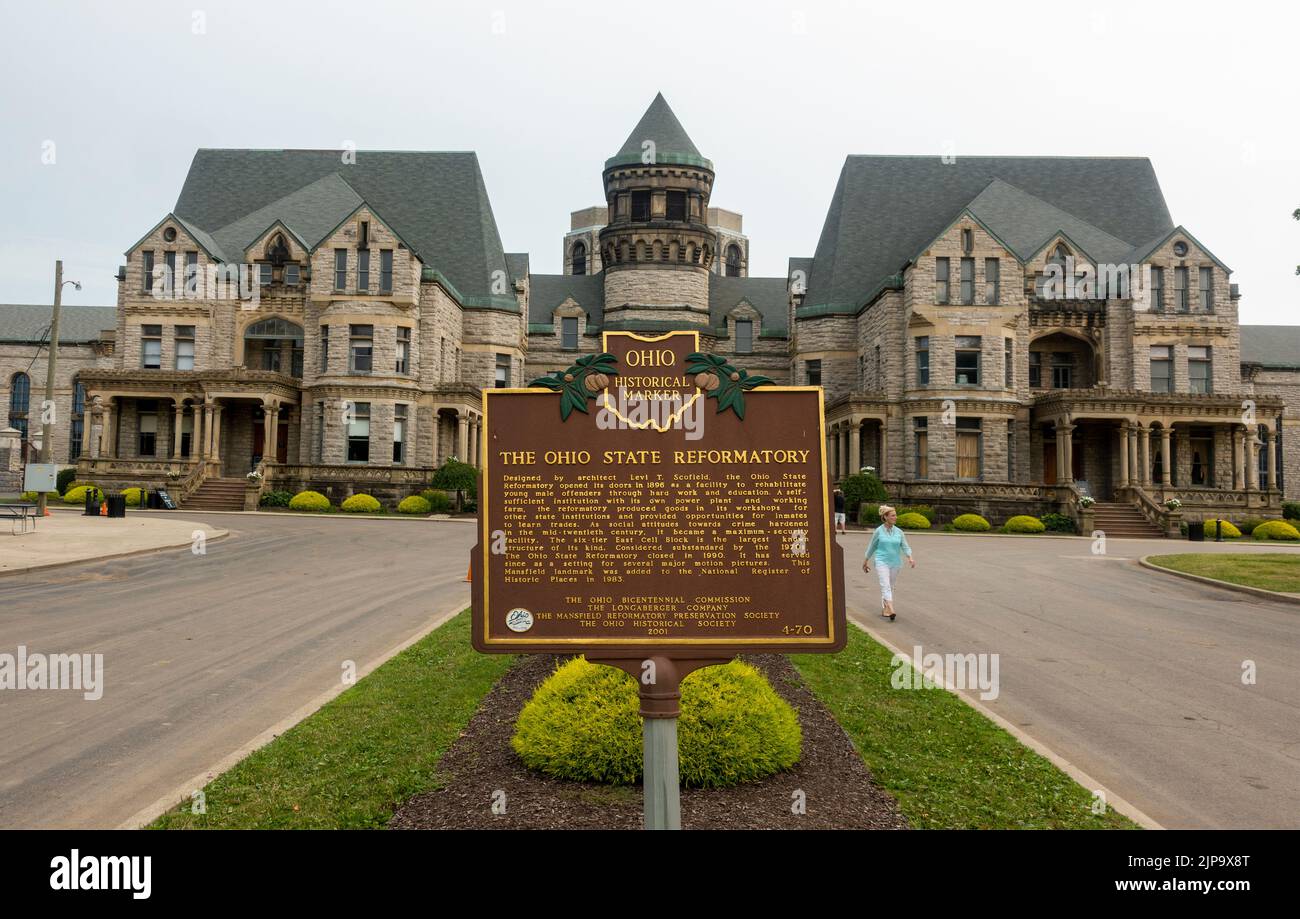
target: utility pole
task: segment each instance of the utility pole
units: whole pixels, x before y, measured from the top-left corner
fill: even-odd
[[[54,392],[57,357],[61,293],[63,285],[62,275],[63,271],[61,260],[56,260],[56,272],[52,322],[50,331],[45,400],[42,405],[42,429],[41,462],[46,464],[50,462],[52,445]],[[43,517],[46,513],[47,493],[42,491],[38,496],[38,515]]]

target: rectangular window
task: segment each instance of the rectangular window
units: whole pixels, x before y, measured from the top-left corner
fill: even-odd
[[[69,458],[70,462],[74,462],[78,460],[81,454],[81,449],[84,427],[84,419],[80,418],[72,419],[71,425]]]
[[[267,371],[280,372],[282,358],[279,341],[265,341],[261,353],[261,369]]]
[[[962,479],[979,479],[982,475],[982,438],[981,421],[977,418],[957,418],[957,478]]]
[[[176,251],[169,251],[164,253],[166,270],[165,279],[165,288],[167,297],[173,296],[176,288],[177,268],[176,255]]]
[[[936,304],[947,304],[949,300],[949,258],[939,256],[936,260]]]
[[[396,372],[400,374],[410,374],[409,356],[410,352],[411,330],[409,327],[398,327],[396,331]]]
[[[335,249],[334,287],[335,291],[344,291],[346,287],[347,263],[347,249]]]
[[[195,326],[176,326],[174,330],[175,340],[175,370],[194,371],[195,345]]]
[[[1177,311],[1181,313],[1189,312],[1188,268],[1179,266],[1175,268],[1175,300]]]
[[[916,417],[914,421],[914,472],[916,478],[923,479],[928,477],[928,419],[924,417]]]
[[[150,250],[141,252],[142,266],[142,292],[147,293],[151,293],[153,286],[154,262],[154,252]]]
[[[989,305],[997,305],[1000,301],[1000,262],[998,258],[985,258],[985,303]]]
[[[184,290],[192,297],[197,297],[199,286],[199,270],[198,259],[199,253],[195,251],[186,251],[185,256],[185,263]]]
[[[142,343],[142,367],[146,369],[161,369],[161,359],[162,329],[161,325],[145,325],[141,327]]]
[[[812,386],[821,386],[821,381],[822,363],[820,359],[815,360],[809,360],[805,362],[807,385]]]
[[[929,336],[921,336],[916,338],[916,353],[917,387],[928,386],[930,381],[929,354]]]
[[[1007,389],[1013,389],[1013,339],[1009,338],[1004,338],[1004,387]]]
[[[369,290],[369,274],[370,254],[368,250],[363,249],[358,251],[357,291],[361,292],[365,292]]]
[[[1159,393],[1169,393],[1173,391],[1172,384],[1172,363],[1170,346],[1151,346],[1150,350],[1151,382],[1151,391]]]
[[[961,230],[962,252],[969,253],[973,251],[973,229],[966,228]]]
[[[1210,313],[1214,311],[1213,280],[1213,267],[1201,267],[1199,271],[1200,308],[1204,312]]]
[[[370,403],[366,402],[353,403],[353,415],[348,425],[347,436],[347,462],[369,462],[370,408]]]
[[[156,455],[156,442],[158,426],[157,403],[153,401],[141,401],[137,402],[138,410],[138,455],[142,457],[151,457]]]
[[[1159,312],[1164,310],[1164,285],[1163,268],[1152,267],[1150,273],[1151,310]]]
[[[394,409],[393,452],[393,463],[402,464],[405,460],[405,443],[407,412],[407,406],[403,404],[395,404]]]
[[[496,354],[495,377],[495,388],[508,388],[511,384],[511,358],[509,354]]]
[[[373,346],[373,325],[350,325],[350,342],[349,371],[368,373],[372,371]]]
[[[650,215],[651,193],[648,191],[633,191],[631,194],[631,220],[643,222],[649,221]]]
[[[384,293],[391,293],[393,290],[393,250],[389,249],[380,249],[381,261],[381,285],[380,290]]]
[[[1029,360],[1028,364],[1029,372],[1029,387],[1032,389],[1041,388],[1041,352],[1035,351],[1031,351],[1028,356]]]
[[[285,264],[283,271],[283,283],[287,286],[298,286],[301,281],[300,266],[296,263]]]
[[[1210,393],[1212,389],[1212,365],[1210,348],[1205,346],[1189,346],[1187,350],[1188,356],[1188,370],[1190,391],[1194,393]]]
[[[369,230],[369,221],[359,221],[359,235],[358,250],[365,250],[369,248],[369,241],[370,237]]]
[[[320,373],[324,374],[328,373],[329,357],[329,325],[321,325],[320,330]]]
[[[962,258],[960,262],[960,302],[965,305],[972,305],[974,301],[974,258]]]
[[[674,221],[685,221],[687,217],[687,197],[685,191],[668,191],[666,197],[666,219]]]
[[[981,356],[981,336],[956,336],[955,371],[955,384],[978,386],[980,382]]]
[[[566,350],[576,350],[578,347],[578,317],[563,317],[561,322],[562,330],[562,347]]]
[[[737,320],[735,324],[736,334],[736,349],[737,353],[751,353],[753,349],[753,324],[752,320]]]
[[[1052,389],[1067,389],[1072,388],[1074,363],[1075,355],[1071,352],[1054,352],[1051,359]]]
[[[273,279],[273,267],[271,263],[267,262],[258,263],[259,281],[259,286],[271,286]]]

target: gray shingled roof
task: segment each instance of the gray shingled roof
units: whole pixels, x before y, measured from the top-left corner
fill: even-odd
[[[1262,325],[1240,325],[1241,363],[1255,363],[1267,367],[1292,369],[1300,367],[1300,326]]]
[[[528,253],[506,253],[505,255],[510,276],[514,280],[522,280],[528,278],[530,270],[530,259]]]
[[[603,324],[604,293],[604,274],[588,275],[542,275],[532,274],[529,279],[529,324],[549,324],[553,322],[552,312],[570,296],[589,314],[591,324],[598,325]]]
[[[471,306],[498,305],[509,309],[515,298],[491,294],[493,272],[508,268],[476,155],[472,152],[358,151],[353,164],[344,164],[342,150],[201,150],[197,151],[174,211],[177,217],[210,233],[226,258],[237,259],[248,244],[277,218],[305,237],[330,230],[352,210],[343,211],[354,195],[369,204],[412,249],[425,264],[445,276]],[[332,217],[336,218],[324,231],[317,229]]]
[[[848,156],[840,175],[817,247],[805,308],[826,307],[850,309],[858,306],[927,245],[996,179],[1133,247],[1170,231],[1174,227],[1150,161],[1144,158],[1059,157],[960,157],[946,165],[938,156]],[[991,210],[1015,211],[1010,192],[983,203]]]
[[[0,342],[15,343],[35,343],[47,340],[52,314],[52,304],[0,304]],[[85,343],[99,340],[101,331],[116,329],[116,308],[109,306],[78,306],[62,305],[60,311],[60,325],[59,338],[61,343]]]
[[[994,179],[968,206],[968,210],[1010,247],[1021,260],[1027,260],[1036,254],[1060,232],[1064,232],[1074,243],[1083,248],[1085,255],[1104,263],[1119,264],[1133,248],[1132,242],[1120,239],[1000,179]]]
[[[762,315],[761,333],[763,337],[788,335],[787,281],[783,278],[731,277],[710,274],[709,295],[710,323],[715,328],[725,328],[726,314],[743,300],[748,302]]]
[[[644,151],[643,143],[650,140],[654,143],[655,163],[681,163],[713,168],[711,161],[702,156],[661,93],[659,92],[618,152],[605,162],[605,167],[641,162]]]

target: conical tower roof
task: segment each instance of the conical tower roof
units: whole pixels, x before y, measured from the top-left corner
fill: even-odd
[[[648,152],[647,141],[653,142],[654,162],[693,165],[712,170],[712,162],[701,155],[662,94],[658,93],[618,152],[605,162],[605,167],[640,163]]]

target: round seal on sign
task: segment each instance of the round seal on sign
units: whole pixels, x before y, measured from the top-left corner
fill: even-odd
[[[534,623],[534,619],[533,615],[529,610],[522,608],[514,608],[507,613],[506,620],[506,625],[510,630],[521,633],[530,630]]]

